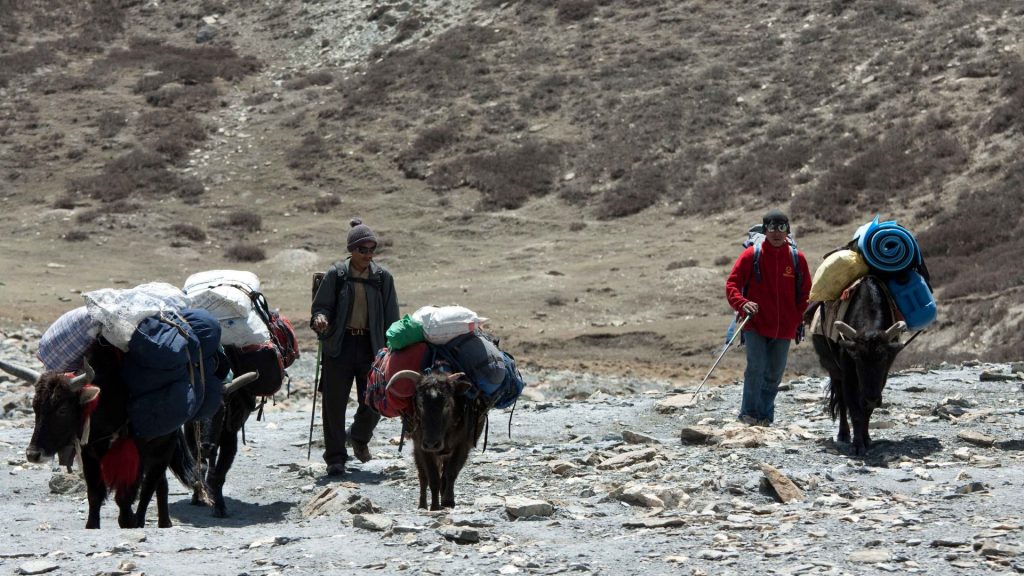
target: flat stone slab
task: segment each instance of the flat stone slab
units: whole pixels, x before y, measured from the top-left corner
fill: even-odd
[[[785,475],[777,469],[768,464],[762,463],[761,468],[764,475],[776,493],[781,502],[786,503],[793,501],[801,501],[805,498],[803,492]]]
[[[994,445],[996,440],[995,437],[986,434],[971,430],[965,430],[958,433],[958,438],[970,444],[985,447],[990,447]]]

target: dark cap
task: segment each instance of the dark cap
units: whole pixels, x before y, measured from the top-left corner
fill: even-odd
[[[350,222],[351,229],[349,231],[347,237],[347,250],[350,252],[357,246],[364,242],[370,241],[376,244],[378,242],[375,234],[370,227],[362,223],[362,220],[358,218],[353,218]]]
[[[780,210],[776,209],[770,209],[763,217],[763,224],[767,225],[770,222],[782,222],[789,223],[788,216]]]

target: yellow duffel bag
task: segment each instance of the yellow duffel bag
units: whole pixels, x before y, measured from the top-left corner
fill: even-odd
[[[868,274],[869,268],[867,263],[860,253],[852,250],[840,250],[828,256],[816,270],[813,276],[812,285],[809,298],[812,301],[826,301],[837,300],[845,288],[858,279]]]

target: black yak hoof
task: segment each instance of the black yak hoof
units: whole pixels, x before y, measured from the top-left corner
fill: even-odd
[[[173,526],[172,522],[169,518],[165,520],[159,520],[158,525],[159,528],[169,528]]]

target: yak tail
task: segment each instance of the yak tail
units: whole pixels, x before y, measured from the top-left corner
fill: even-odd
[[[140,471],[140,455],[134,440],[129,437],[122,436],[114,440],[101,459],[100,466],[101,478],[106,485],[120,492],[133,486],[138,482]]]
[[[169,467],[174,476],[187,488],[192,489],[199,500],[209,506],[214,503],[209,493],[201,468],[197,464],[197,459],[189,448],[184,430],[179,429],[176,436],[173,455]]]
[[[834,422],[837,418],[839,413],[838,410],[841,400],[838,393],[834,381],[830,377],[828,387],[828,413]]]

